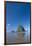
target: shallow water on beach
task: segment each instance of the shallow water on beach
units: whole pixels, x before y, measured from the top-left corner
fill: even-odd
[[[30,32],[6,32],[6,42],[7,44],[12,43],[25,43],[30,42]]]

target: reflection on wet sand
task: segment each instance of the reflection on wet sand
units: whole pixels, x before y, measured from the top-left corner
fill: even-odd
[[[25,43],[30,42],[30,33],[28,32],[7,32],[6,35],[6,42],[7,44],[14,43]]]

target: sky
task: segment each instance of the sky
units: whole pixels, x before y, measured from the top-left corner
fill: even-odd
[[[10,3],[6,2],[6,27],[7,31],[13,31],[11,30],[17,31],[18,26],[21,25],[27,30],[31,29],[30,28],[30,3]]]

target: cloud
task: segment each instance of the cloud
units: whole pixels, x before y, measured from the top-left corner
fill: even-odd
[[[7,24],[6,27],[6,31],[10,32],[11,31],[11,27],[10,24]]]
[[[10,25],[9,23],[8,26]]]

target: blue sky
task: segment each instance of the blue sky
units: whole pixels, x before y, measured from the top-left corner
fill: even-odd
[[[22,25],[24,28],[28,30],[29,27],[30,29],[30,4],[28,3],[24,4],[26,3],[10,3],[6,2],[6,25],[7,31],[11,31],[14,30],[15,30],[16,32],[18,25]],[[9,27],[9,30],[8,29]]]

